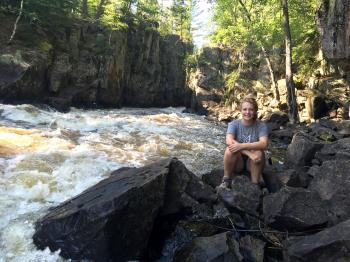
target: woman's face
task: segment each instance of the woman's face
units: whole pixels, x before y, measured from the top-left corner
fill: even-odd
[[[249,121],[254,120],[256,113],[256,112],[253,105],[251,103],[247,102],[243,102],[242,107],[241,105],[241,110],[242,118],[245,120]]]

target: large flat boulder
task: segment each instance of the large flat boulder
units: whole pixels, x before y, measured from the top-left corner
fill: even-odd
[[[322,148],[323,144],[312,137],[303,132],[297,132],[293,137],[292,141],[287,150],[286,161],[288,165],[293,167],[298,166],[298,167],[309,166],[311,165],[311,161],[314,157],[316,152]]]
[[[313,169],[308,172],[314,177],[310,183],[309,189],[318,193],[322,200],[326,201],[329,205],[329,214],[328,214],[330,221],[334,224],[350,219],[350,203],[348,199],[350,194],[350,182],[349,177],[350,163],[350,159],[339,160],[327,161],[323,162],[321,166],[312,168]]]
[[[327,202],[323,201],[317,192],[315,192],[301,188],[297,188],[285,187],[278,192],[267,196],[263,200],[263,210],[265,223],[274,228],[282,230],[300,231],[321,226],[328,223]]]
[[[229,237],[227,232],[223,232],[225,233],[218,234],[208,237],[198,237],[178,251],[175,255],[174,260],[176,262],[200,262],[205,261],[209,262],[220,261],[228,261],[237,262],[242,260],[242,256],[238,251],[238,256],[230,250],[230,247],[227,242]],[[231,239],[230,241],[235,241],[235,243],[238,247],[238,243],[234,240]]]
[[[287,250],[286,255],[287,261],[296,261],[294,262],[303,261],[323,262],[326,261],[338,262],[345,261],[350,261],[350,220],[345,221],[333,227],[324,230],[316,234],[303,237],[299,237],[287,244]]]
[[[102,181],[75,197],[59,205],[36,223],[36,231],[33,237],[35,245],[41,249],[48,247],[53,251],[60,249],[62,257],[77,260],[110,261],[122,261],[142,259],[147,248],[155,221],[159,216],[173,214],[180,212],[181,208],[188,207],[188,201],[193,206],[199,206],[199,201],[212,200],[213,195],[202,184],[196,192],[189,190],[199,181],[178,159],[166,159],[141,168],[121,169],[112,173],[110,177]],[[208,194],[209,198],[203,197],[203,190]]]
[[[329,160],[342,159],[349,159],[350,155],[350,138],[344,138],[336,141],[332,143],[328,143],[324,145],[320,151],[316,152],[315,157],[317,159],[321,162]]]
[[[254,216],[259,216],[259,210],[261,202],[262,191],[260,190],[259,186],[251,183],[249,178],[245,176],[236,176],[233,180],[232,185],[232,189],[218,188],[217,190],[219,197],[222,201],[228,208],[232,210],[236,210],[253,215]]]

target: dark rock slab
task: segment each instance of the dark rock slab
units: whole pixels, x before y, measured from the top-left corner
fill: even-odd
[[[337,132],[330,128],[322,126],[321,124],[317,123],[313,123],[308,126],[308,127],[310,130],[309,135],[313,136],[321,140],[329,142],[335,141],[339,139],[343,138],[343,136]]]
[[[232,189],[218,188],[217,192],[218,192],[219,197],[225,204],[228,208],[232,208],[253,215],[258,216],[259,214],[260,200],[262,193],[258,185],[252,184],[248,178],[244,176],[236,176],[233,180],[232,185]]]
[[[230,249],[227,243],[228,233],[225,232],[220,234],[214,235],[210,237],[201,237],[194,239],[191,243],[187,245],[183,248],[176,252],[174,259],[175,262],[185,262],[222,261],[233,261],[231,262],[239,261],[234,254]]]
[[[185,192],[194,199],[195,199],[201,203],[213,203],[217,201],[217,196],[212,187],[209,186],[202,181],[196,176],[192,173],[190,172],[188,173],[190,178],[190,179],[187,185]]]
[[[275,138],[289,143],[292,139],[294,134],[294,131],[290,129],[277,129],[279,130],[274,130],[269,133],[270,138],[274,139]]]
[[[264,250],[266,243],[263,241],[259,239],[253,237],[249,235],[246,235],[239,240],[240,252],[244,258],[244,261],[259,262],[265,261],[264,260]]]
[[[264,197],[263,202],[263,211],[265,223],[274,228],[282,230],[301,231],[306,229],[318,227],[328,223],[327,205],[326,202],[322,200],[318,193],[301,188],[291,188],[287,187],[282,189],[278,192]]]
[[[324,144],[316,140],[312,137],[303,132],[299,132],[294,135],[291,143],[288,147],[287,151],[286,160],[287,165],[292,166],[297,166],[301,167],[306,166],[310,166],[311,162],[315,155],[316,151],[320,150]]]
[[[310,183],[311,179],[312,181],[313,176],[310,175],[305,168],[298,168],[297,170],[293,170],[293,171],[291,174],[290,178],[287,183],[286,185],[292,187],[300,187],[307,188]]]
[[[192,201],[199,206],[198,202],[185,193],[188,183],[192,179],[190,173],[181,162],[176,159],[166,159],[142,168],[121,169],[113,172],[111,176],[85,191],[79,195],[59,205],[36,223],[36,231],[33,237],[35,245],[41,249],[48,247],[52,250],[60,250],[63,257],[75,260],[116,261],[137,260],[142,258],[148,243],[156,219],[162,212],[163,208],[172,207],[164,213],[169,214],[180,211],[188,201]],[[179,196],[178,203],[173,199]]]
[[[273,123],[277,123],[281,125],[283,125],[289,122],[289,119],[287,114],[281,111],[277,111],[269,113],[268,114],[264,119],[266,122]]]
[[[276,169],[273,165],[266,165],[263,171],[262,176],[266,186],[269,191],[273,193],[278,191],[282,187],[283,183],[281,179],[281,172]]]
[[[202,180],[207,184],[213,187],[214,188],[220,185],[224,174],[224,170],[222,169],[215,169],[210,172],[202,175]]]
[[[347,220],[333,227],[324,230],[316,234],[308,236],[303,237],[299,237],[291,241],[287,247],[286,257],[288,261],[294,261],[298,262],[305,261],[321,262],[328,261],[337,262],[350,261],[350,220]]]
[[[322,117],[326,116],[329,110],[331,109],[326,102],[326,98],[322,95],[313,94],[315,95],[307,97],[306,108],[308,112],[309,117],[313,119],[319,119]]]
[[[315,167],[308,172],[314,176],[314,177],[310,184],[309,189],[318,193],[322,199],[329,203],[329,212],[328,216],[332,223],[335,224],[345,220],[350,219],[350,203],[349,199],[350,191],[350,182],[349,178],[350,162],[350,159],[344,160],[324,161],[321,167]]]
[[[320,151],[316,152],[315,157],[317,159],[321,162],[329,160],[342,159],[347,158],[350,153],[350,138],[345,138],[336,141],[332,143],[328,143],[324,145]]]

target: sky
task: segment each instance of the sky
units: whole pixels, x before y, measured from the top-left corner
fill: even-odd
[[[203,46],[207,41],[207,37],[213,29],[213,23],[211,23],[212,8],[212,4],[207,0],[194,0],[194,7],[192,13],[192,29],[193,39],[195,46],[199,48]],[[160,5],[164,4],[162,5],[165,7],[170,7],[173,0],[158,0]]]
[[[195,1],[197,2],[193,11],[192,14],[193,19],[192,24],[193,32],[192,30],[194,43],[197,47],[200,47],[208,41],[207,37],[213,29],[214,28],[213,23],[212,21],[211,23],[212,9],[212,5],[210,2],[209,4],[207,0],[199,0]]]

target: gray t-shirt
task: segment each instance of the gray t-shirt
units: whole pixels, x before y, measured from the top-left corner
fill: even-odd
[[[268,135],[268,129],[266,124],[257,120],[253,125],[249,126],[244,126],[241,120],[239,119],[240,120],[235,120],[231,121],[228,125],[227,134],[233,134],[235,140],[239,142],[240,143],[250,143],[259,141],[260,136],[261,137],[267,137]]]

